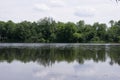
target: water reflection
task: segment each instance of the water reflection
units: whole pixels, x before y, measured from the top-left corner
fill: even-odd
[[[108,63],[111,65],[116,64],[120,65],[120,46],[118,45],[87,45],[81,45],[73,44],[75,45],[69,44],[57,44],[49,45],[51,44],[43,45],[42,43],[42,46],[40,45],[35,46],[35,43],[34,46],[30,47],[30,45],[23,47],[23,45],[15,46],[17,45],[6,47],[6,45],[2,45],[0,48],[0,62],[4,62],[5,61],[9,63],[10,63],[15,60],[17,60],[25,63],[32,62],[36,62],[41,65],[45,66],[49,66],[53,64],[55,64],[55,62],[62,62],[64,61],[70,63],[75,61],[79,63],[80,64],[84,64],[85,61],[89,61],[91,60],[97,63],[100,62],[106,62],[108,59],[109,61]]]
[[[0,44],[0,80],[119,80],[120,78],[120,53],[120,47],[119,45],[99,44],[54,44],[9,44]]]

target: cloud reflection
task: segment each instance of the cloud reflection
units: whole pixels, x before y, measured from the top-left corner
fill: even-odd
[[[46,80],[81,80],[79,79],[84,80],[107,80],[105,79],[110,80],[116,79],[114,80],[119,80],[120,77],[118,73],[118,69],[117,71],[118,68],[110,69],[113,68],[106,63],[100,64],[102,63],[97,64],[92,61],[89,61],[87,62],[83,65],[81,64],[76,63],[78,62],[70,63],[69,64],[65,62],[57,63],[55,63],[52,67],[42,68],[35,71],[37,72],[34,72],[34,76],[39,79]],[[117,67],[119,66],[114,66]],[[61,67],[62,66],[64,67]]]

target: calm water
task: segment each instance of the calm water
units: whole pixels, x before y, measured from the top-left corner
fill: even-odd
[[[120,78],[120,45],[118,44],[31,44],[14,44],[16,43],[11,44],[5,43],[7,44],[0,44],[0,80],[119,80]]]

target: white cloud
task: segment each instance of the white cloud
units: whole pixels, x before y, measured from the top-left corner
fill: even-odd
[[[66,22],[71,21],[76,22],[82,19],[83,20],[87,23],[89,23],[91,24],[97,21],[97,22],[104,23],[102,22],[108,23],[111,19],[115,20],[119,20],[120,18],[119,13],[120,15],[120,3],[117,3],[113,0],[89,0],[91,1],[85,0],[51,0],[29,0],[31,1],[25,0],[6,0],[0,0],[0,19],[4,21],[10,20],[9,19],[14,21],[17,22],[24,20],[35,21],[40,19],[41,18],[46,17],[50,17],[52,16],[55,20],[60,21]],[[77,7],[79,8],[76,8]]]
[[[65,6],[65,2],[61,0],[51,0],[50,3],[51,6],[56,7],[61,7]]]
[[[44,11],[49,11],[50,9],[50,7],[43,3],[41,4],[35,4],[34,6],[37,10]]]
[[[80,17],[94,17],[95,15],[95,9],[94,8],[84,7],[77,7],[76,11],[75,11],[74,15]]]

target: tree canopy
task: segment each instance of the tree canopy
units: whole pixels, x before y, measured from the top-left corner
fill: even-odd
[[[118,21],[114,21],[112,20],[108,23],[110,23],[110,27],[103,23],[95,22],[93,25],[87,24],[82,20],[78,21],[77,23],[69,22],[63,23],[65,22],[57,22],[51,18],[45,18],[41,19],[36,22],[23,21],[19,23],[16,23],[12,21],[11,20],[6,22],[2,21],[0,21],[0,42],[20,42],[37,43],[84,43],[99,42],[110,43],[108,42],[115,43],[119,43],[120,41],[120,20]]]

